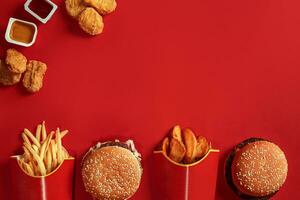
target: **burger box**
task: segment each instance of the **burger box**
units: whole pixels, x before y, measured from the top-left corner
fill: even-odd
[[[15,200],[72,200],[73,192],[73,183],[75,160],[74,158],[70,158],[66,159],[53,171],[45,176],[41,176],[35,177],[28,175],[19,165],[18,160],[20,156],[12,156],[9,162],[10,172],[10,181],[9,194],[11,194],[10,199]]]
[[[172,199],[181,200],[197,200],[201,199],[210,200],[214,200],[217,180],[218,167],[219,155],[219,150],[217,149],[210,148],[207,153],[203,158],[196,162],[191,164],[185,164],[177,163],[172,160],[162,151],[155,151],[153,170],[153,174],[155,180],[161,180],[155,184],[156,188],[155,189],[157,193],[161,198],[159,199],[166,200]]]

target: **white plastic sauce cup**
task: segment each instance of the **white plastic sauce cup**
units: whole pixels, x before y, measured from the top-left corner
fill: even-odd
[[[45,18],[43,18],[36,13],[34,11],[30,9],[30,4],[31,4],[33,0],[27,0],[24,5],[24,9],[33,16],[41,22],[45,24],[46,23],[48,22],[56,10],[57,9],[57,5],[52,2],[53,1],[47,0],[40,0],[43,1],[51,6],[52,8],[48,14]]]
[[[18,45],[26,47],[32,46],[35,42],[37,34],[37,27],[34,23],[18,19],[14,18],[11,17],[8,22],[7,29],[6,28],[5,38],[7,42]],[[14,22],[16,22],[16,21],[27,24],[28,25],[33,27],[34,31],[33,35],[32,40],[30,43],[26,43],[12,39],[10,35],[11,29]]]

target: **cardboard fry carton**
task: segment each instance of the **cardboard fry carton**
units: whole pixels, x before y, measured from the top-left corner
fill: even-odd
[[[70,158],[66,159],[53,171],[49,174],[45,176],[40,176],[36,177],[28,175],[19,165],[18,158],[19,160],[19,156],[12,156],[9,162],[10,172],[10,186],[9,188],[11,196],[10,200],[72,200],[73,192],[73,180],[74,174],[75,158]]]
[[[160,194],[160,200],[197,200],[201,199],[206,200],[214,200],[217,180],[218,167],[219,155],[219,150],[210,148],[207,153],[203,158],[196,162],[191,164],[185,164],[177,163],[172,160],[162,151],[154,151],[155,155],[153,168],[153,174],[155,180],[160,180],[155,184],[157,193]]]

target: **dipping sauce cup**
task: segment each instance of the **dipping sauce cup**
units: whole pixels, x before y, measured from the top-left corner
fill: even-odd
[[[56,10],[58,6],[51,1],[49,0],[27,0],[25,4],[24,5],[24,9],[33,16],[41,22],[45,24],[46,23],[48,22]]]
[[[32,46],[34,43],[36,39],[37,33],[37,27],[34,23],[18,19],[14,18],[10,18],[8,23],[6,31],[5,36],[6,41],[10,43],[15,44],[26,47]]]

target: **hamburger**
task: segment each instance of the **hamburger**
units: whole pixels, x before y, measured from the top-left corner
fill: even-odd
[[[133,141],[129,140],[123,143],[117,140],[113,142],[109,141],[110,142],[99,143],[90,149],[83,158],[81,171],[82,175],[82,179],[86,190],[93,198],[100,200],[122,200],[130,198],[138,190],[140,183],[142,174],[141,159],[141,155],[135,148]]]
[[[242,199],[251,200],[267,200],[276,194],[284,183],[286,179],[288,171],[288,164],[284,152],[275,144],[262,138],[251,138],[242,142],[235,147],[229,155],[225,164],[225,174],[227,183],[232,190]]]

